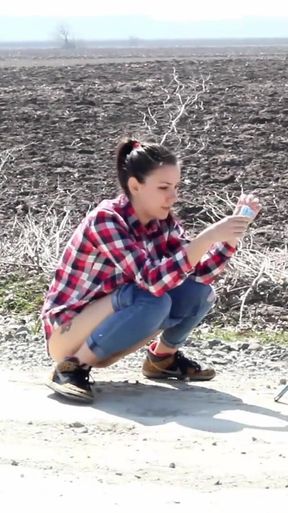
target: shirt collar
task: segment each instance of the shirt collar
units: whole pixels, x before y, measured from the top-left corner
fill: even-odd
[[[156,219],[151,220],[147,225],[143,225],[140,221],[137,216],[134,208],[131,202],[127,196],[123,195],[123,199],[121,198],[122,202],[123,200],[124,214],[127,222],[136,234],[141,235],[145,234],[149,235],[158,231],[159,227],[159,221]]]

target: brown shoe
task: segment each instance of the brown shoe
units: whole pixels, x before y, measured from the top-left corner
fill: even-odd
[[[52,375],[51,379],[47,384],[55,393],[77,402],[84,403],[92,403],[94,398],[89,379],[90,368],[84,368],[79,363],[78,359],[74,357],[68,357],[57,365]]]
[[[177,351],[174,355],[168,356],[163,356],[163,357],[155,355],[148,349],[146,358],[144,361],[142,369],[143,375],[151,379],[160,379],[175,378],[180,380],[195,381],[208,381],[214,378],[216,373],[214,369],[210,368],[204,369],[202,370],[200,365],[196,362],[185,357],[181,351]]]

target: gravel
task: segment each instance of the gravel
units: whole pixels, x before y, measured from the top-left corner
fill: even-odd
[[[250,370],[253,375],[264,374],[269,371],[279,372],[279,384],[286,383],[288,364],[288,347],[280,344],[268,343],[263,344],[253,341],[244,341],[226,342],[219,339],[213,339],[207,333],[207,341],[193,339],[193,333],[191,339],[183,349],[186,354],[204,365],[211,365],[215,367],[218,373],[225,369],[225,371]],[[35,321],[29,317],[21,318],[1,316],[0,321],[0,343],[1,347],[0,358],[0,365],[12,370],[18,368],[22,370],[44,367],[50,368],[53,364],[46,352],[44,339],[41,332],[35,333]],[[140,368],[145,354],[144,348],[115,364],[114,368],[120,370]]]

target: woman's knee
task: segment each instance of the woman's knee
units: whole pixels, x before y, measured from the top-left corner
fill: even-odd
[[[216,299],[216,295],[214,287],[209,284],[207,284],[196,282],[191,279],[187,279],[189,280],[186,280],[187,290],[188,293],[191,298],[197,298],[199,302],[205,303],[206,302],[209,304],[214,304],[214,303]]]
[[[205,295],[206,301],[209,305],[210,303],[212,307],[216,300],[216,293],[214,287],[208,284],[203,286],[206,287],[205,291]]]
[[[143,305],[148,314],[149,311],[153,313],[153,315],[163,319],[169,316],[172,304],[172,300],[167,292],[161,296],[155,296],[148,291],[142,291],[136,299],[136,303]]]
[[[171,313],[172,317],[188,317],[200,309],[208,313],[215,303],[216,297],[214,289],[211,285],[196,282],[189,277],[183,284],[173,291],[171,293],[172,302]]]
[[[192,310],[192,314],[194,313],[193,310],[195,310],[199,312],[203,317],[207,315],[214,305],[216,300],[216,296],[214,288],[211,285],[207,284],[198,284],[202,287],[199,289],[198,304],[195,309]]]

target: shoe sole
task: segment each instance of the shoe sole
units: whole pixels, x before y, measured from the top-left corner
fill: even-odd
[[[215,377],[216,373],[209,377],[210,376],[202,376],[194,377],[194,378],[186,376],[178,375],[171,375],[164,373],[163,374],[143,373],[144,376],[149,379],[162,380],[172,379],[176,379],[180,381],[199,382],[205,381],[209,381],[213,379]]]
[[[83,395],[63,390],[63,387],[60,385],[56,385],[58,384],[53,382],[50,382],[46,383],[46,386],[52,390],[57,394],[61,396],[69,399],[74,402],[89,404],[93,403],[94,401],[94,395],[93,397],[89,396],[83,394]]]

